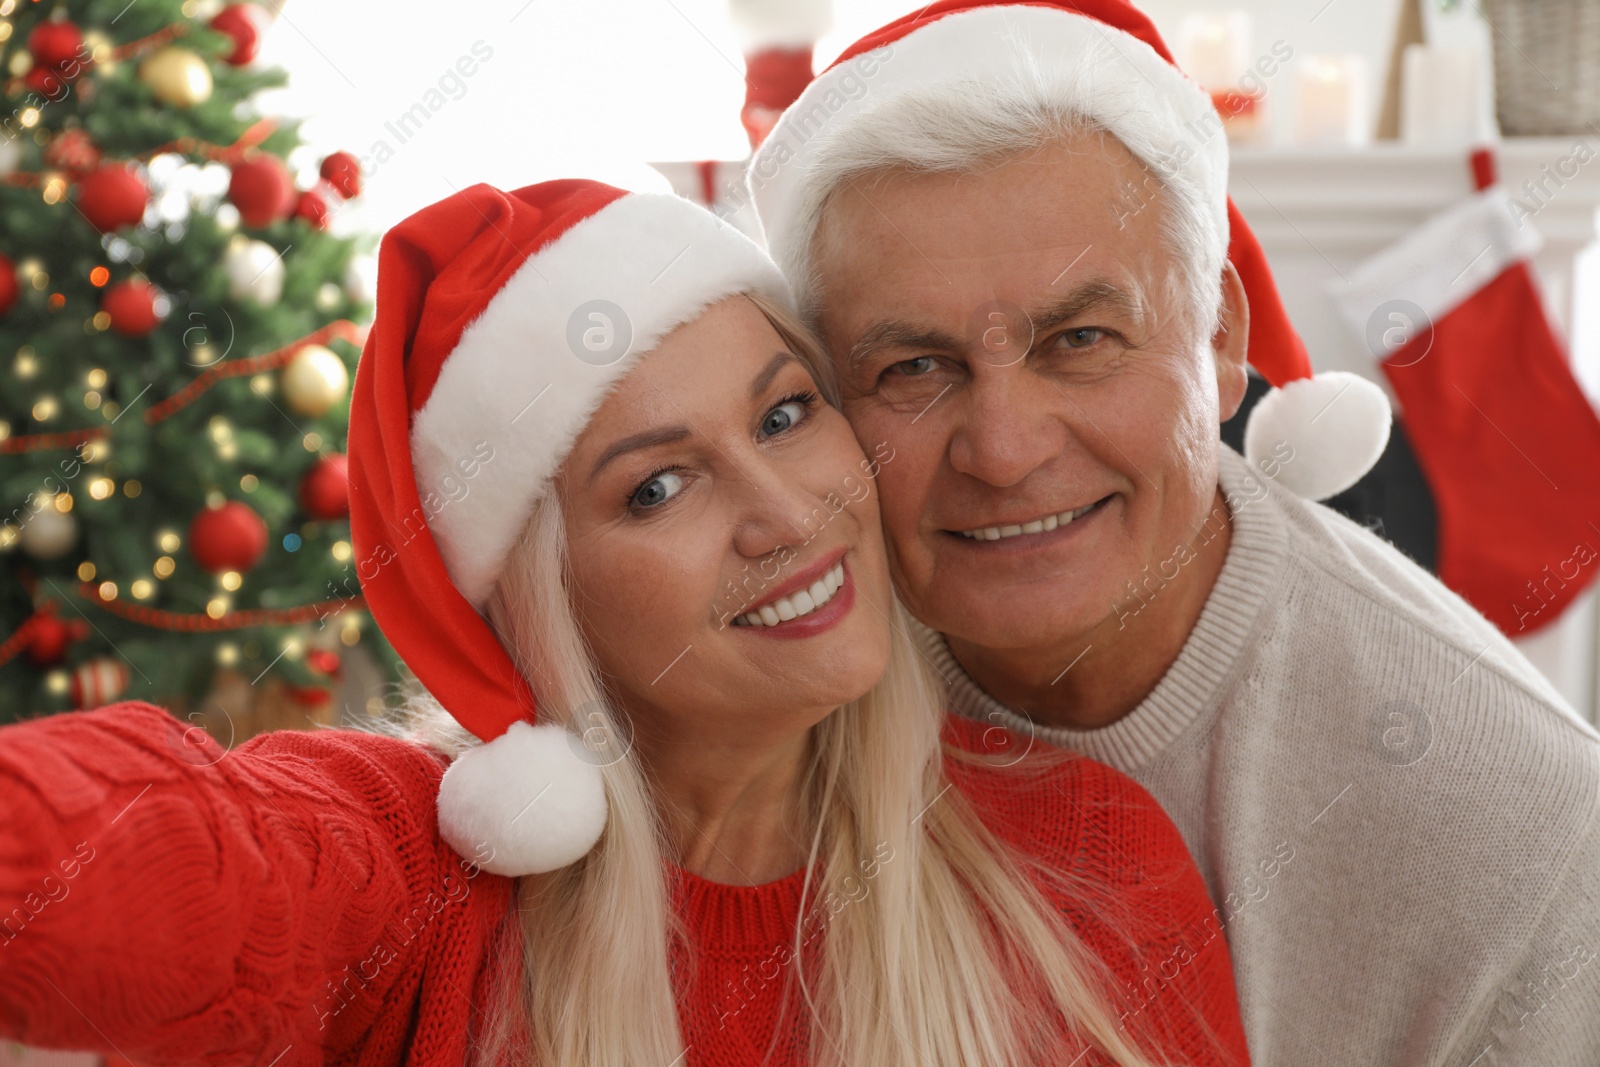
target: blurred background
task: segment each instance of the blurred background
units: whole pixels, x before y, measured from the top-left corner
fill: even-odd
[[[380,708],[398,667],[362,611],[345,516],[343,455],[348,385],[371,306],[376,235],[419,207],[478,181],[507,188],[577,174],[640,190],[677,190],[750,227],[738,179],[752,145],[809,75],[859,36],[920,6],[892,0],[705,0],[485,0],[470,4],[183,0],[0,0],[0,439],[0,721],[139,696],[187,713],[227,745],[266,728],[327,723]],[[1499,175],[1538,288],[1507,322],[1506,389],[1524,431],[1497,418],[1455,442],[1469,455],[1552,449],[1574,470],[1600,463],[1592,405],[1600,390],[1600,282],[1594,254],[1600,154],[1600,5],[1589,0],[1147,0],[1143,4],[1186,70],[1212,93],[1233,151],[1232,194],[1261,239],[1317,368],[1360,372],[1391,391],[1403,426],[1377,472],[1332,504],[1447,577],[1452,539],[1497,539],[1494,573],[1457,587],[1520,645],[1577,709],[1595,720],[1600,643],[1592,581],[1600,548],[1600,501],[1572,486],[1546,497],[1531,474],[1512,487],[1439,464],[1440,442],[1421,434],[1426,393],[1399,395],[1384,364],[1432,342],[1433,307],[1369,308],[1351,294],[1397,244],[1418,240],[1430,218],[1475,197],[1474,146],[1493,143]],[[763,41],[754,16],[789,7],[822,32]],[[1462,509],[1519,514],[1522,527],[1465,530]]]

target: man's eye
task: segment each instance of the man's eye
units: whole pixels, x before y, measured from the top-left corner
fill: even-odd
[[[1089,327],[1083,327],[1065,330],[1056,338],[1059,342],[1070,348],[1082,348],[1090,346],[1105,336],[1105,332],[1101,329]]]
[[[629,499],[628,504],[637,509],[645,509],[659,505],[679,492],[685,480],[679,475],[670,471],[664,471],[653,475],[636,489]]]
[[[930,356],[923,356],[897,362],[888,369],[892,372],[904,376],[919,376],[931,372],[935,366],[935,359]]]

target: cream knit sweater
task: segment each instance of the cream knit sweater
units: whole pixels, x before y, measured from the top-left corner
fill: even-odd
[[[1176,822],[1204,876],[1234,960],[1241,1007],[1254,1065],[1600,1067],[1600,740],[1513,646],[1472,608],[1382,540],[1333,512],[1271,486],[1223,445],[1220,482],[1235,522],[1228,556],[1201,615],[1173,666],[1135,710],[1109,727],[1085,732],[1034,726],[990,697],[958,666],[941,635],[919,628],[924,650],[947,678],[952,708],[1080,751],[1131,775],[1153,793]],[[1148,995],[1159,997],[1161,977],[1151,975]]]

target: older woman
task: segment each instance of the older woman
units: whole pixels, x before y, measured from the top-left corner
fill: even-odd
[[[0,940],[0,1033],[38,1045],[116,1050],[140,1063],[581,1064],[826,1064],[1245,1063],[1230,964],[1197,872],[1175,830],[1144,791],[1113,770],[943,712],[891,591],[872,480],[894,452],[860,445],[836,407],[827,363],[787,310],[783,279],[755,246],[688,202],[569,180],[505,193],[479,185],[416,214],[384,239],[376,320],[358,374],[351,421],[353,535],[368,608],[422,683],[398,737],[354,731],[266,735],[228,754],[149,705],[125,704],[0,730],[0,902],[22,901],[21,925]]]

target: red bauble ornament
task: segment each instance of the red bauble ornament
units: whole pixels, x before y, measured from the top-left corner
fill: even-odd
[[[223,8],[210,22],[210,28],[227,36],[233,41],[234,47],[231,53],[222,58],[230,66],[241,67],[253,61],[257,53],[261,35],[261,21],[259,9],[254,4],[238,3]]]
[[[110,327],[123,336],[133,338],[145,336],[154,330],[162,319],[155,307],[158,291],[146,281],[136,279],[117,283],[107,289],[102,299],[101,308],[110,316]]]
[[[287,215],[293,206],[295,194],[290,174],[281,160],[269,154],[262,154],[233,166],[228,192],[228,200],[239,210],[242,221],[254,228],[261,228]]]
[[[101,706],[117,699],[126,689],[131,677],[128,665],[120,659],[106,657],[89,661],[74,671],[71,680],[71,692],[76,708],[89,709]]]
[[[0,317],[4,316],[15,303],[19,295],[21,287],[13,261],[4,254],[0,254]]]
[[[46,165],[66,171],[75,179],[96,169],[101,161],[101,154],[86,132],[79,127],[64,131],[53,138],[45,149],[43,154]]]
[[[84,42],[82,34],[76,25],[67,20],[54,20],[39,23],[29,35],[27,45],[36,67],[59,68],[74,60],[81,65],[87,63],[88,55],[83,48]]]
[[[69,81],[59,70],[35,64],[24,76],[24,84],[33,92],[55,102],[59,102],[67,94]]]
[[[241,502],[231,501],[218,507],[204,509],[192,521],[188,535],[189,552],[201,567],[212,574],[230,571],[245,572],[252,568],[266,551],[268,531],[265,522],[249,507]]]
[[[137,173],[129,166],[115,164],[102,167],[84,178],[79,185],[78,208],[93,226],[103,232],[137,224],[142,220],[149,198],[149,189]]]
[[[24,654],[31,664],[39,668],[47,668],[59,664],[64,658],[73,635],[71,627],[54,614],[50,609],[46,608],[33,616],[29,623],[30,630]]]
[[[332,455],[318,461],[305,476],[300,486],[300,501],[307,514],[316,519],[331,520],[346,517],[349,513],[348,474],[348,460],[346,455]]]
[[[299,194],[293,213],[294,217],[302,219],[317,229],[326,229],[330,213],[329,205],[321,193],[315,190],[308,190]]]
[[[341,151],[332,154],[324,159],[320,168],[320,175],[341,196],[347,199],[360,195],[362,176],[360,166],[355,156],[350,153]]]

